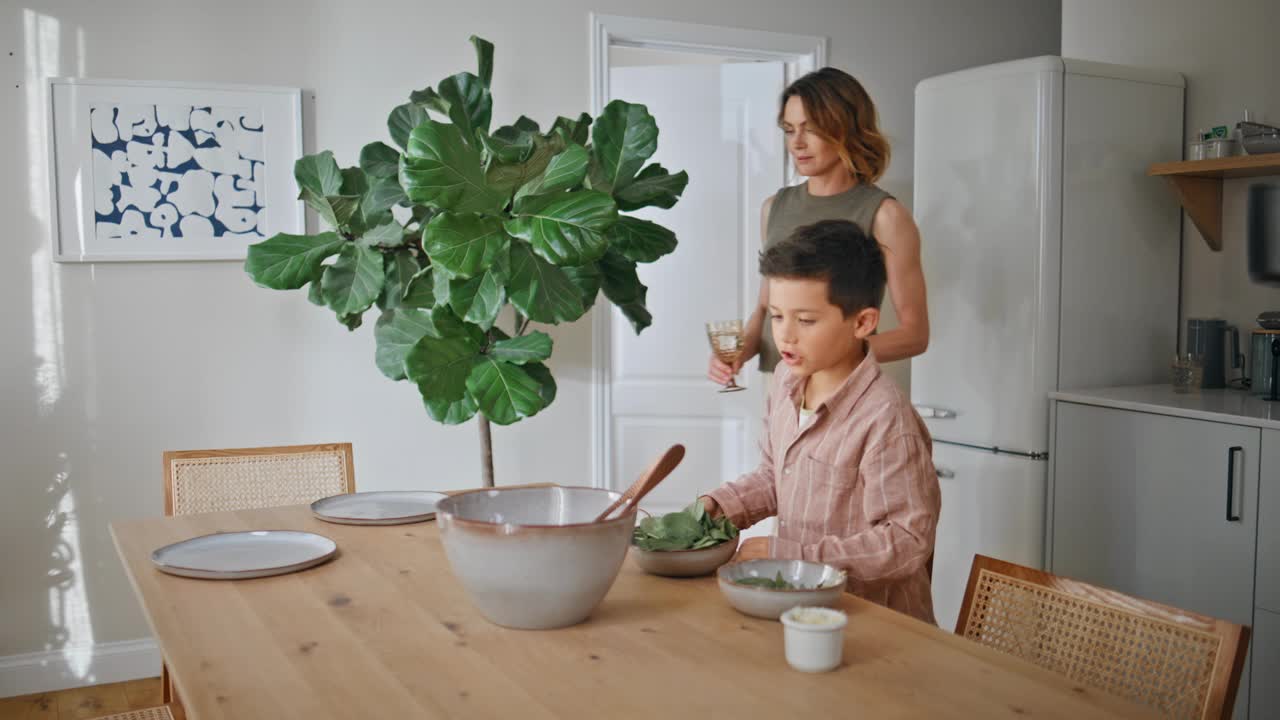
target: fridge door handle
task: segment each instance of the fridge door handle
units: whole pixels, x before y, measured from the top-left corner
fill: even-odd
[[[955,472],[944,467],[936,466],[935,467],[936,476],[940,479],[953,479],[955,476]]]
[[[957,415],[956,411],[946,409],[937,407],[919,404],[914,404],[915,408],[922,418],[945,419],[954,419]]]
[[[1227,483],[1226,506],[1226,520],[1229,522],[1239,522],[1242,516],[1235,514],[1234,491],[1235,482],[1234,480],[1235,460],[1237,452],[1243,452],[1243,446],[1231,446],[1228,451],[1228,464]]]

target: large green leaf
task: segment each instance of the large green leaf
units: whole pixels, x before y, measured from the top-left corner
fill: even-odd
[[[510,244],[510,240],[499,218],[473,213],[456,213],[447,211],[439,214],[428,223],[423,234],[423,246],[435,266],[442,267],[453,276],[465,279],[473,277],[488,268],[500,254],[505,254]]]
[[[359,239],[359,243],[376,248],[394,248],[404,246],[405,240],[402,227],[394,221],[371,228],[363,233]]]
[[[335,223],[335,227],[344,227],[350,225],[359,207],[360,195],[331,195],[324,198],[333,212],[331,220]]]
[[[246,272],[256,284],[269,288],[282,290],[300,288],[309,282],[318,281],[321,274],[323,261],[339,251],[347,243],[339,236],[331,231],[314,236],[302,235],[277,234],[266,240],[249,246],[244,266]]]
[[[489,160],[486,167],[491,166],[494,162],[507,163],[524,163],[533,152],[535,133],[519,130],[512,126],[503,126],[494,131],[492,135],[482,132],[476,134],[488,155]]]
[[[476,52],[479,78],[486,88],[490,87],[492,77],[493,67],[494,46],[491,42],[474,35],[469,38]]]
[[[405,250],[384,255],[384,269],[385,277],[383,289],[377,301],[378,306],[382,309],[393,309],[401,306],[407,288],[413,278],[420,270],[418,262]]]
[[[401,148],[407,148],[410,136],[413,130],[429,119],[427,112],[420,106],[411,102],[397,107],[392,111],[387,121],[389,132],[394,142]]]
[[[361,313],[372,305],[381,292],[385,277],[381,252],[365,246],[351,243],[343,247],[336,262],[325,269],[321,281],[323,295],[329,307],[341,316]]]
[[[410,97],[410,102],[418,106],[425,111],[434,111],[442,115],[448,117],[450,108],[449,103],[442,98],[432,87],[427,87],[421,90],[411,92]]]
[[[320,195],[307,187],[303,187],[300,191],[299,198],[303,200],[306,205],[316,211],[319,216],[326,226],[333,229],[338,229],[341,224],[335,215],[334,210],[327,197]]]
[[[317,154],[304,156],[295,162],[294,169],[294,175],[299,189],[307,189],[319,197],[339,194],[342,181],[341,173],[332,152],[327,150]]]
[[[688,179],[687,173],[682,171],[673,175],[659,164],[651,164],[643,169],[631,182],[614,192],[614,196],[621,210],[632,211],[645,207],[652,206],[668,209],[674,206],[687,185]]]
[[[602,288],[607,298],[614,303],[632,324],[637,334],[652,323],[652,317],[645,305],[648,289],[640,282],[636,270],[636,264],[611,249],[597,264],[602,274]]]
[[[545,259],[557,265],[580,265],[595,261],[602,256],[607,246],[604,234],[618,219],[616,205],[608,194],[592,191],[580,191],[528,198],[519,206],[518,215],[505,223],[504,227],[511,236],[525,240]]]
[[[477,130],[487,132],[491,121],[492,111],[492,98],[486,85],[476,76],[470,73],[462,72],[445,79],[438,85],[438,93],[449,105],[448,115],[455,126],[459,128],[464,138],[474,143]]]
[[[361,150],[359,158],[359,165],[370,178],[393,178],[397,176],[400,152],[380,141],[367,144]]]
[[[596,300],[601,288],[602,278],[601,270],[594,264],[581,266],[572,266],[561,268],[580,292],[584,308],[590,309]]]
[[[405,202],[407,198],[396,176],[373,179],[361,201],[361,211],[367,220],[372,219],[399,203]]]
[[[532,416],[545,407],[541,393],[541,384],[518,366],[486,357],[476,363],[466,379],[466,389],[476,401],[480,409],[490,421],[500,425],[509,425],[523,418]]]
[[[468,391],[467,379],[479,356],[479,346],[468,336],[440,338],[425,335],[414,344],[405,357],[404,366],[407,377],[417,385],[424,400],[451,403],[462,399]]]
[[[523,366],[525,371],[539,383],[540,387],[539,392],[545,407],[549,407],[553,402],[556,396],[557,390],[557,386],[552,374],[547,366],[541,363],[531,363]]]
[[[606,234],[609,242],[609,247],[633,262],[650,263],[673,251],[678,244],[674,232],[656,223],[627,216],[621,216],[618,221]]]
[[[552,126],[552,132],[562,134],[566,142],[585,146],[590,138],[590,128],[593,122],[591,116],[584,112],[576,120],[563,117],[557,117]]]
[[[497,360],[517,365],[525,365],[531,363],[540,362],[549,358],[552,353],[553,345],[552,340],[549,335],[539,331],[535,331],[522,336],[497,341],[493,344],[488,352],[489,356]]]
[[[515,197],[517,204],[526,196],[555,193],[570,190],[582,183],[585,177],[589,160],[589,154],[583,146],[574,144],[569,146],[562,152],[553,158],[541,175],[530,181],[520,188]]]
[[[657,148],[658,132],[657,125],[645,106],[614,100],[607,105],[593,126],[592,134],[596,164],[591,180],[592,188],[607,192],[616,192],[627,185]]]
[[[509,275],[509,253],[505,248],[481,275],[465,280],[455,278],[447,281],[448,302],[458,316],[486,331],[492,328],[502,307],[507,299],[505,284]]]
[[[524,242],[513,242],[511,248],[511,276],[507,286],[510,302],[524,315],[534,321],[547,323],[572,322],[585,314],[580,292],[562,269],[543,260]]]
[[[412,347],[423,337],[435,334],[435,325],[432,321],[432,314],[428,311],[403,307],[389,309],[383,312],[375,326],[375,335],[376,347],[375,358],[378,368],[387,377],[396,381],[406,379],[405,358]]]
[[[479,150],[464,141],[459,129],[453,125],[428,120],[411,132],[405,156],[401,158],[399,181],[411,201],[457,212],[496,212],[506,204],[507,195],[497,192],[486,183]]]
[[[465,422],[473,417],[478,411],[478,406],[469,393],[465,393],[461,399],[450,402],[428,399],[424,399],[424,404],[430,417],[434,420],[446,425],[456,425]]]
[[[485,180],[492,189],[502,195],[504,204],[506,199],[511,197],[516,190],[544,172],[552,159],[565,149],[564,140],[558,135],[549,137],[532,134],[534,149],[525,161],[516,163],[498,162],[491,163],[485,172]]]
[[[438,302],[434,290],[435,286],[434,269],[429,267],[418,271],[406,286],[401,301],[401,306],[416,308],[432,308],[442,304]]]
[[[368,190],[368,179],[364,171],[358,167],[341,169],[342,182],[339,195],[360,197]]]

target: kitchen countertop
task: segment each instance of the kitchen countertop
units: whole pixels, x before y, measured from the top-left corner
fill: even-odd
[[[1228,389],[1203,390],[1184,394],[1175,393],[1170,384],[1155,384],[1050,392],[1049,397],[1054,400],[1108,407],[1280,430],[1280,402],[1267,402],[1260,396],[1242,390]]]

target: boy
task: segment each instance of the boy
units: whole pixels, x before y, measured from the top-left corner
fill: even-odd
[[[929,573],[941,494],[931,459],[931,440],[925,425],[892,380],[882,374],[865,340],[876,330],[887,277],[881,248],[851,221],[823,221],[800,229],[761,255],[759,270],[769,284],[769,320],[785,366],[779,365],[768,399],[760,467],[701,498],[710,514],[726,514],[741,528],[775,515],[779,518],[775,537],[744,540],[737,559],[765,557],[819,561],[847,570],[849,592],[934,624]]]

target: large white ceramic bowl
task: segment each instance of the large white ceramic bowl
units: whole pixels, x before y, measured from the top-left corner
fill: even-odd
[[[451,568],[482,615],[497,625],[522,629],[549,629],[573,625],[586,620],[610,589],[626,555],[634,527],[636,510],[599,524],[591,521],[621,494],[595,488],[549,487],[480,490],[459,494],[440,501],[435,509],[443,543]]]
[[[766,619],[778,620],[782,614],[794,607],[802,606],[838,608],[847,580],[846,572],[828,564],[799,560],[760,559],[729,564],[720,567],[717,573],[719,587],[726,600],[734,607],[745,614]],[[784,580],[801,589],[774,589],[739,584],[735,581],[745,578],[776,578],[779,572]]]

